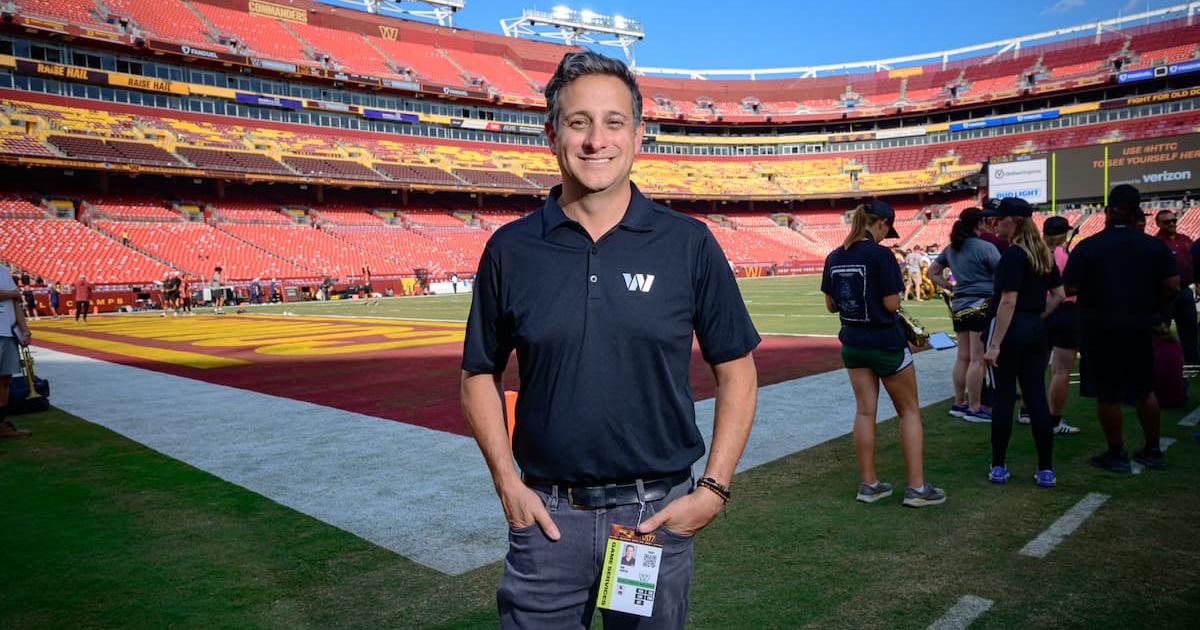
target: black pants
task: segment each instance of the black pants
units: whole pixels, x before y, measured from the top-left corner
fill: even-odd
[[[89,301],[76,301],[75,320],[78,321],[81,315],[81,313],[85,322],[87,320]]]
[[[1184,352],[1184,359],[1187,364],[1200,364],[1200,349],[1197,345],[1197,314],[1194,295],[1190,287],[1181,287],[1174,302],[1164,309],[1163,317],[1168,325],[1174,320],[1177,333]]]
[[[997,365],[992,371],[995,389],[991,434],[993,466],[1005,466],[1007,449],[1011,438],[1017,384],[1020,384],[1024,404],[1030,415],[1033,437],[1038,456],[1038,470],[1053,470],[1053,434],[1046,392],[1045,375],[1047,364],[1047,336],[1044,324],[1038,315],[1029,313],[1014,313],[1013,319],[1002,343]],[[989,341],[994,330],[994,323],[988,334]]]

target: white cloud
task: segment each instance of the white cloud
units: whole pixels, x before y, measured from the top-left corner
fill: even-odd
[[[1054,4],[1044,9],[1042,13],[1045,14],[1063,14],[1083,6],[1086,2],[1086,0],[1057,0]]]
[[[1128,13],[1143,10],[1149,3],[1142,0],[1129,0],[1121,7],[1121,13]]]

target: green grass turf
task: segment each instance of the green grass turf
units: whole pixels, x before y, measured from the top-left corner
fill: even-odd
[[[1200,500],[1200,448],[1177,422],[1183,411],[1164,413],[1164,435],[1180,439],[1167,453],[1171,470],[1123,477],[1092,469],[1085,462],[1103,444],[1087,401],[1072,399],[1068,414],[1086,433],[1056,439],[1060,488],[1042,491],[1032,485],[1034,455],[1027,427],[1016,427],[1009,462],[1015,478],[1008,487],[990,486],[984,479],[989,457],[988,428],[947,418],[948,401],[926,407],[926,475],[949,493],[947,505],[914,511],[899,506],[900,496],[870,507],[853,501],[858,472],[848,436],[740,474],[729,513],[698,535],[690,628],[923,628],[943,614],[960,596],[971,593],[997,602],[973,627],[1187,627],[1200,617]],[[0,628],[319,627],[492,628],[499,562],[455,578],[438,574],[342,531],[58,410],[16,420],[36,432],[32,439],[0,442],[0,529],[7,537],[0,559]],[[740,286],[763,332],[834,334],[837,321],[824,313],[814,277],[744,280]],[[462,320],[468,296],[385,300],[379,307],[332,303],[262,307],[268,311]],[[1113,495],[1100,511],[1046,559],[1034,560],[1015,553],[1078,500],[1091,491]],[[881,477],[900,485],[904,479],[894,420],[880,427],[878,458]],[[944,306],[934,301],[909,307],[932,329],[945,328]],[[1129,444],[1137,445],[1140,433],[1129,414]],[[1200,389],[1194,386],[1190,408],[1200,402]]]
[[[1164,434],[1180,440],[1167,453],[1171,470],[1124,477],[1088,468],[1085,460],[1102,442],[1085,401],[1072,400],[1070,415],[1086,432],[1056,440],[1060,487],[1050,491],[1032,486],[1034,456],[1027,428],[1017,426],[1010,454],[1011,485],[998,488],[987,483],[988,428],[947,418],[947,402],[925,408],[927,476],[949,491],[946,505],[918,510],[901,508],[899,496],[869,507],[852,501],[858,477],[850,438],[844,437],[738,475],[728,516],[719,519],[698,536],[690,628],[926,627],[965,593],[997,601],[974,627],[1186,627],[1200,617],[1200,504],[1194,493],[1200,478],[1200,448],[1177,423],[1181,410],[1164,413]],[[0,566],[4,597],[0,618],[2,628],[315,627],[494,628],[494,589],[500,574],[499,562],[458,577],[440,575],[346,533],[60,411],[17,418],[36,433],[32,439],[0,442],[0,530],[6,533]],[[1097,514],[1044,560],[1025,558],[1015,553],[1087,492],[1113,495]],[[878,456],[881,478],[902,484],[903,472],[894,421],[880,426]],[[1128,419],[1130,444],[1139,441],[1135,421]]]
[[[837,316],[826,312],[819,288],[821,277],[814,275],[745,279],[739,280],[740,288],[756,327],[766,333],[815,334],[836,335],[839,328]],[[285,310],[302,315],[345,315],[378,316],[465,321],[470,305],[470,294],[381,299],[379,306],[370,306],[361,301],[306,302],[283,305],[276,304],[252,307],[248,310],[253,313],[278,313]],[[932,330],[950,330],[950,320],[944,303],[939,299],[917,303],[905,302],[905,309]]]

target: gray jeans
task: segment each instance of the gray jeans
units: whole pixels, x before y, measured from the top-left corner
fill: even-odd
[[[509,531],[509,547],[497,596],[500,628],[589,628],[596,604],[600,573],[611,524],[633,526],[638,523],[639,506],[635,504],[608,509],[575,509],[564,499],[536,489],[561,533],[560,541],[551,542],[537,524]],[[659,540],[664,546],[651,618],[601,609],[604,628],[672,629],[685,627],[692,570],[693,539],[659,527]],[[644,520],[663,508],[670,502],[691,492],[693,485],[691,479],[672,488],[665,498],[645,504]]]

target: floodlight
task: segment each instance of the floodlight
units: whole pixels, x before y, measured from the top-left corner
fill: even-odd
[[[539,37],[556,40],[572,46],[585,45],[597,45],[621,47],[630,63],[634,62],[631,46],[645,37],[644,29],[638,21],[622,16],[608,16],[589,9],[577,11],[563,5],[558,5],[547,11],[525,9],[520,16],[499,21],[505,34],[510,37]]]

